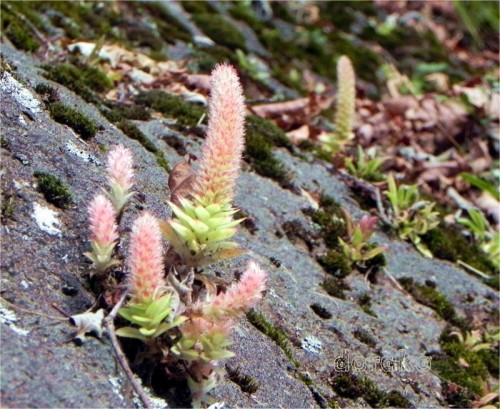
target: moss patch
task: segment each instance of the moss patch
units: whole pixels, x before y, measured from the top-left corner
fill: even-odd
[[[259,133],[253,122],[245,124],[246,130],[245,134],[246,144],[244,154],[244,158],[258,174],[272,179],[283,185],[289,182],[290,177],[285,168],[285,165],[278,159],[274,155],[272,151],[272,143]]]
[[[338,278],[344,278],[349,275],[352,271],[351,263],[349,259],[340,251],[336,250],[330,250],[326,255],[318,258],[318,261],[322,266],[326,272]]]
[[[356,339],[372,348],[376,348],[376,341],[373,337],[367,330],[363,329],[358,329],[353,332],[353,334]]]
[[[488,374],[488,370],[479,353],[466,348],[464,344],[460,343],[456,336],[450,334],[451,330],[448,326],[443,332],[440,338],[440,342],[443,353],[439,354],[435,354],[432,358],[432,369],[438,372],[444,380],[443,391],[448,403],[462,407],[470,407],[471,399],[476,399],[484,394],[483,388],[484,382],[487,378]],[[454,393],[451,393],[450,383],[455,383]],[[465,361],[467,366],[462,365]]]
[[[38,189],[44,196],[47,202],[51,203],[60,208],[63,208],[69,205],[72,201],[72,196],[69,187],[63,182],[55,176],[41,171],[38,171],[33,174],[37,180],[38,184]]]
[[[16,48],[29,52],[35,52],[40,46],[40,44],[36,38],[30,33],[30,29],[13,13],[9,11],[9,7],[2,4],[1,11],[1,19],[2,35],[5,35]]]
[[[493,276],[498,274],[498,270],[489,258],[487,254],[482,251],[478,246],[470,242],[463,236],[457,227],[441,224],[436,228],[421,236],[422,241],[424,242],[435,257],[455,262],[461,260],[483,272]]]
[[[254,309],[252,309],[246,314],[247,318],[251,324],[264,334],[273,340],[279,348],[281,348],[289,360],[298,368],[299,364],[293,354],[287,334],[281,329],[277,328],[271,323],[266,319],[262,313]]]
[[[388,407],[408,408],[412,407],[411,402],[397,391],[384,392],[380,390],[372,380],[364,377],[358,377],[350,373],[342,372],[335,373],[331,381],[331,387],[338,395],[345,398],[354,399],[363,398],[370,406],[379,408]]]
[[[150,139],[146,137],[142,131],[131,122],[127,120],[122,120],[115,125],[126,135],[130,138],[138,141],[145,149],[154,154],[155,154],[158,165],[165,169],[169,173],[170,169],[168,162],[165,158],[163,153]]]
[[[191,16],[193,20],[200,29],[217,44],[225,46],[231,49],[238,49],[246,50],[245,39],[238,29],[231,24],[227,19],[220,15],[216,14],[199,13]]]
[[[290,141],[283,130],[279,127],[272,121],[264,119],[254,115],[248,115],[245,120],[246,124],[246,131],[260,135],[277,147],[284,147],[291,152],[293,151],[293,145]]]
[[[78,66],[68,63],[56,65],[44,65],[43,67],[46,71],[46,78],[65,86],[74,92],[88,102],[95,103],[101,102],[101,100],[96,94],[96,92],[105,92],[113,86],[113,82],[100,70],[94,67]]]
[[[348,284],[344,281],[335,277],[327,277],[322,284],[323,289],[331,296],[341,299],[346,299],[345,291],[351,290]]]
[[[332,198],[322,194],[319,204],[320,208],[312,214],[312,221],[320,225],[322,229],[322,235],[327,247],[332,248],[338,246],[338,237],[344,237],[347,233],[344,213],[340,205]]]
[[[331,312],[329,310],[322,306],[318,303],[315,303],[310,306],[310,307],[314,312],[315,314],[324,319],[330,319],[332,316]]]
[[[378,318],[376,314],[372,311],[371,306],[372,308],[372,300],[369,294],[367,293],[362,294],[357,301],[363,311],[367,314],[372,316],[376,318]]]
[[[416,301],[431,308],[436,311],[439,316],[448,322],[453,324],[463,329],[466,325],[465,321],[458,316],[452,303],[442,294],[437,291],[434,287],[427,285],[422,285],[417,283],[410,277],[400,278],[399,281],[403,288],[407,291],[414,297]]]
[[[135,99],[135,103],[149,107],[161,113],[166,117],[176,120],[179,125],[192,127],[196,126],[206,111],[193,104],[184,101],[181,97],[157,90],[140,93]]]
[[[240,367],[234,367],[227,363],[225,366],[229,379],[233,382],[237,384],[240,388],[242,392],[251,394],[255,393],[258,389],[259,385],[258,381],[254,378],[250,376],[246,375],[242,373]]]
[[[52,117],[55,121],[69,126],[85,140],[88,140],[94,137],[98,129],[96,123],[75,109],[62,103],[56,102],[48,104],[48,108]]]

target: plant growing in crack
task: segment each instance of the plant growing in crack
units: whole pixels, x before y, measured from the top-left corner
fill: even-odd
[[[201,407],[216,384],[216,368],[218,361],[235,355],[227,349],[231,344],[230,335],[235,320],[255,305],[261,299],[267,275],[257,264],[249,262],[239,281],[222,290],[205,274],[198,273],[196,269],[219,260],[232,258],[243,253],[236,243],[228,240],[236,233],[236,227],[243,219],[234,220],[233,215],[238,211],[232,205],[244,144],[244,126],[245,108],[242,89],[235,71],[231,66],[222,64],[214,69],[211,80],[210,114],[207,135],[197,170],[193,172],[189,162],[181,162],[174,167],[168,180],[171,191],[170,205],[174,217],[162,222],[146,211],[133,222],[125,264],[127,290],[109,317],[113,320],[115,312],[131,324],[116,330],[116,335],[140,340],[147,345],[148,351],[143,358],[165,366],[166,370],[184,374],[191,392],[193,407]],[[119,239],[117,221],[131,195],[133,170],[132,156],[126,148],[118,147],[110,153],[107,167],[111,201],[101,194],[93,200],[89,210],[93,252],[87,254],[102,277],[107,269],[119,262],[112,256]],[[167,239],[169,246],[165,253],[163,246],[163,238]],[[130,371],[122,361],[125,371]]]
[[[380,246],[372,246],[369,242],[376,228],[378,218],[374,216],[370,216],[364,215],[356,225],[354,225],[350,217],[346,217],[347,227],[347,234],[348,240],[346,241],[339,237],[339,244],[345,256],[353,263],[362,263],[372,259],[384,252],[385,248]]]
[[[397,186],[392,173],[387,177],[388,187],[386,194],[391,206],[389,210],[389,219],[401,239],[410,240],[421,253],[427,257],[432,258],[432,254],[426,246],[421,241],[420,236],[438,226],[439,222],[439,213],[433,211],[434,203],[420,199],[420,196],[417,185],[403,185]]]

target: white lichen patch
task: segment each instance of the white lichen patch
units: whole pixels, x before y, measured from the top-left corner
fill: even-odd
[[[124,398],[121,392],[121,386],[122,382],[119,378],[115,377],[110,377],[108,380],[111,385],[113,391],[122,402],[124,399]]]
[[[302,342],[302,348],[307,351],[316,354],[320,354],[322,350],[322,342],[317,338],[313,336],[307,336]]]
[[[216,402],[210,405],[207,409],[221,409],[225,407],[225,402],[221,401],[222,402]]]
[[[14,312],[4,307],[0,304],[0,323],[4,324],[8,326],[16,333],[22,336],[24,336],[28,335],[30,331],[20,328],[16,325],[14,324],[18,321],[17,317]]]
[[[72,155],[77,157],[87,163],[91,162],[100,165],[100,163],[97,158],[84,150],[76,146],[73,142],[70,141],[65,144],[65,150]]]
[[[150,404],[153,409],[169,409],[168,403],[164,399],[154,396],[150,388],[143,386],[142,387],[148,399]],[[138,395],[134,393],[133,401],[135,405],[138,409],[142,409],[144,406]],[[139,384],[142,384],[142,380],[136,376],[135,377]]]
[[[23,116],[23,115],[20,114],[18,118],[18,120],[21,125],[26,126],[27,124]]]
[[[49,208],[44,207],[37,203],[34,203],[33,208],[34,206],[33,214],[32,212],[31,216],[36,222],[39,228],[43,231],[51,235],[56,235],[61,236],[62,232],[58,227],[61,227],[61,222],[58,220],[59,214]]]
[[[26,87],[19,82],[8,72],[4,72],[0,80],[0,89],[4,95],[2,95],[2,99],[7,95],[9,95],[15,99],[17,103],[28,109],[33,113],[37,113],[41,111],[40,107],[40,103],[32,94]]]

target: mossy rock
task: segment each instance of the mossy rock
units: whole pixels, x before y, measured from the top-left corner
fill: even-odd
[[[338,278],[344,278],[352,272],[352,268],[350,260],[339,250],[330,250],[326,255],[318,258],[318,261],[323,267],[326,272]]]
[[[421,236],[422,241],[423,241],[435,257],[446,260],[455,262],[461,260],[475,268],[492,276],[498,275],[498,270],[485,252],[475,244],[468,241],[461,233],[457,227],[448,225],[441,223],[438,227]]]
[[[231,49],[239,49],[246,50],[245,39],[238,29],[224,17],[220,15],[203,13],[204,14],[193,14],[192,19],[202,31],[216,43],[227,47]]]
[[[29,28],[16,16],[7,10],[7,8],[2,6],[1,11],[1,19],[2,35],[6,36],[16,48],[29,52],[35,52],[40,46],[39,42],[31,33]]]
[[[345,291],[351,290],[348,284],[343,280],[333,276],[334,277],[330,276],[325,279],[321,285],[322,287],[330,296],[341,299],[346,299]]]
[[[184,101],[181,97],[157,90],[147,92],[143,92],[135,97],[135,103],[149,107],[161,113],[166,117],[176,120],[178,125],[192,127],[196,126],[206,111],[193,104]]]
[[[48,108],[52,117],[55,121],[69,126],[84,139],[88,140],[94,137],[98,129],[96,124],[86,116],[75,109],[69,106],[59,102],[56,102],[48,104]]]
[[[69,205],[72,201],[72,195],[68,186],[58,178],[55,176],[41,171],[37,171],[33,174],[37,180],[38,184],[38,189],[44,196],[47,202],[51,203],[58,207],[63,208]]]

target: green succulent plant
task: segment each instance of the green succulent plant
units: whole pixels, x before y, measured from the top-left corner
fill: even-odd
[[[388,185],[388,190],[386,194],[391,206],[390,216],[393,225],[396,229],[400,238],[411,241],[420,252],[427,257],[432,258],[432,254],[426,246],[422,242],[420,236],[438,226],[439,222],[439,213],[434,211],[434,203],[420,199],[420,196],[417,185],[405,185],[397,186],[392,173],[387,177]]]

